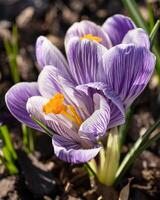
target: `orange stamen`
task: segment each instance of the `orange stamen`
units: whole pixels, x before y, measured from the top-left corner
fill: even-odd
[[[63,115],[71,121],[75,123],[79,126],[81,125],[83,121],[82,120],[80,116],[78,114],[75,109],[72,105],[65,105],[64,102],[64,95],[60,93],[58,93],[54,95],[53,98],[52,98],[44,105],[43,106],[43,112],[46,114],[61,114]]]
[[[102,41],[102,38],[101,38],[97,36],[95,36],[91,34],[88,34],[84,35],[84,36],[80,38],[80,40],[87,39],[98,42],[98,43]]]
[[[50,99],[48,103],[43,106],[43,110],[45,114],[53,113],[55,114],[59,114],[63,111],[66,111],[67,107],[63,104],[64,100],[64,96],[62,94],[58,93],[51,99]]]

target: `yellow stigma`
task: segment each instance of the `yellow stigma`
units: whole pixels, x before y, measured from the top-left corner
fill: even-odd
[[[101,38],[97,36],[95,36],[91,34],[87,34],[82,37],[80,37],[80,40],[87,39],[98,42],[98,43],[102,41],[102,38]]]
[[[68,118],[71,121],[75,123],[79,126],[81,125],[83,121],[82,120],[80,116],[78,114],[75,109],[72,105],[65,105],[64,102],[64,95],[60,93],[58,93],[54,95],[53,98],[52,98],[44,105],[43,106],[43,112],[46,114],[61,114]]]

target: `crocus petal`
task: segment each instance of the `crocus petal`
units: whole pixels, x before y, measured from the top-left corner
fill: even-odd
[[[101,147],[97,147],[94,149],[88,149],[86,150],[82,148],[81,144],[81,139],[77,133],[76,131],[72,130],[72,129],[69,124],[68,121],[63,121],[56,115],[51,114],[47,115],[44,114],[42,108],[43,110],[43,106],[47,101],[47,99],[43,97],[39,96],[36,96],[29,98],[27,104],[27,111],[37,119],[38,119],[45,123],[45,125],[52,129],[53,131],[53,140],[52,140],[55,152],[56,155],[61,159],[65,161],[73,163],[77,163],[86,162],[94,157],[99,152],[100,148]]]
[[[132,43],[136,45],[136,46],[140,46],[145,47],[148,49],[150,49],[150,43],[148,34],[142,29],[141,28],[137,28],[129,31],[128,32],[124,37],[122,43],[124,44],[128,44]]]
[[[62,93],[62,89],[61,85],[71,86],[69,87],[71,87],[75,85],[75,84],[70,78],[68,73],[68,76],[67,76],[63,74],[63,71],[58,70],[56,67],[52,66],[45,66],[45,67],[41,72],[38,78],[39,92],[40,90],[41,95],[47,98],[49,98],[53,97],[54,94],[58,92]]]
[[[72,74],[72,78],[76,81],[77,85],[87,83],[96,81],[98,78],[99,77],[101,76],[103,68],[102,69],[99,65],[102,55],[106,52],[106,48],[105,48],[101,45],[85,39],[81,41],[79,39],[73,38],[75,39],[70,40],[67,50],[67,55],[69,63],[70,69],[70,73]]]
[[[39,65],[39,69],[42,70],[44,66],[48,65],[52,65],[63,71],[67,71],[66,70],[68,66],[67,62],[65,58],[61,52],[60,52],[58,48],[53,45],[46,37],[42,36],[41,36],[37,39],[36,46],[36,53],[37,61]]]
[[[19,83],[10,88],[5,97],[6,104],[13,116],[21,122],[26,124],[31,127],[36,129],[41,130],[40,127],[35,124],[30,118],[28,113],[26,109],[26,105],[28,98],[33,97],[31,96],[39,95],[38,84],[35,82],[29,83],[25,82],[27,83]]]
[[[90,83],[82,85],[77,86],[76,89],[82,91],[88,96],[94,97],[93,96],[94,94],[98,92],[99,94],[103,94],[106,97],[108,105],[109,105],[110,109],[111,117],[110,115],[110,120],[108,125],[108,129],[109,129],[116,126],[124,124],[125,120],[125,113],[123,104],[120,97],[107,85],[105,83],[99,82],[93,82],[95,83]]]
[[[120,44],[123,39],[123,38],[128,31],[132,29],[136,28],[136,27],[132,20],[128,17],[118,14],[115,15],[107,19],[104,23],[102,27],[108,34],[112,42],[113,46],[118,45],[116,44]]]
[[[50,114],[45,114],[43,111],[43,105],[45,105],[48,101],[48,99],[41,96],[35,96],[30,98],[29,98],[26,105],[27,110],[30,115],[35,117],[37,119],[41,121],[47,126],[53,130],[53,132],[55,132],[59,134],[65,135],[65,137],[67,137],[66,133],[68,132],[64,130],[70,130],[70,136],[68,137],[72,137],[72,135],[75,135],[75,139],[76,141],[76,136],[72,130],[73,123],[66,118],[61,117],[60,115]]]
[[[92,97],[86,94],[82,91],[78,90],[77,89],[72,87],[68,87],[65,85],[63,85],[63,93],[66,99],[67,103],[68,104],[69,104],[75,107],[77,111],[80,115],[83,118],[81,119],[85,119],[87,118],[93,113],[94,109],[93,101]]]
[[[90,34],[97,37],[101,38],[103,40],[100,43],[106,47],[109,48],[112,46],[111,42],[107,34],[107,33],[104,32],[101,28],[101,27],[90,21],[84,20],[83,21],[74,23],[68,30],[65,37],[65,46],[67,47],[69,40],[73,38],[73,37],[77,37],[80,38],[88,34]]]
[[[28,99],[26,107],[29,114],[37,119],[41,121],[54,132],[63,136],[67,138],[72,139],[77,142],[81,139],[77,133],[78,131],[78,126],[72,121],[63,115],[61,114],[45,114],[43,110],[43,106],[47,103],[49,99],[45,98],[41,96],[35,96]]]
[[[76,91],[74,86],[75,84],[69,80],[68,81],[69,76],[65,78],[61,76],[61,72],[59,71],[56,70],[58,69],[48,66],[46,66],[41,72],[38,79],[39,90],[42,96],[50,99],[51,98],[56,94],[54,93],[61,93],[64,95],[65,99],[65,103],[70,105],[74,106],[79,113],[82,118],[85,118],[89,116],[93,111],[93,106],[92,108],[93,102],[92,104],[92,99],[86,95],[82,92]]]
[[[57,69],[49,66],[46,66],[41,72],[38,79],[39,90],[42,96],[50,99],[51,98],[57,93],[61,93],[64,95],[65,99],[65,103],[73,106],[81,113],[83,117],[81,118],[84,118],[92,113],[93,110],[92,105],[92,101],[89,96],[88,98],[83,92],[76,91],[74,86],[75,84],[74,83],[69,81],[68,79],[61,76],[61,72],[57,71]]]
[[[86,120],[84,121],[80,127],[79,132],[79,133],[82,139],[83,138],[94,141],[98,140],[98,139],[106,134],[107,127],[110,120],[110,108],[107,102],[104,97],[97,93],[93,95],[94,102],[95,106],[95,110],[93,114]]]
[[[121,100],[124,104],[125,106],[129,106],[134,100],[143,90],[146,86],[151,77],[152,74],[154,70],[155,64],[155,56],[147,49],[143,47],[138,47],[134,45],[128,45],[122,44],[114,47],[109,50],[103,57],[103,62],[102,64],[106,73],[106,82],[109,87],[117,94],[120,96]]]
[[[43,105],[45,105],[48,101],[48,99],[41,96],[32,96],[34,97],[30,97],[27,102],[26,106],[27,112],[31,115],[29,116],[34,116],[36,119],[44,122],[45,118],[45,115],[43,111]]]
[[[72,140],[70,140],[64,137],[58,135],[54,135],[52,139],[52,143],[54,148],[55,155],[60,159],[65,161],[66,162],[78,164],[79,163],[83,163],[87,162],[93,158],[97,155],[101,148],[100,146],[97,146],[91,149],[83,149],[81,145]]]

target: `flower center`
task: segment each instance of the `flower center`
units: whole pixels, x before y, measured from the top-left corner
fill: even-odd
[[[69,105],[64,104],[64,95],[60,93],[58,93],[54,95],[53,98],[52,98],[44,105],[43,106],[43,112],[46,114],[61,114],[68,118],[71,121],[75,123],[79,126],[81,125],[83,121],[82,120],[80,116],[78,114],[74,107],[75,106]]]
[[[87,39],[98,42],[98,43],[102,41],[102,38],[101,38],[97,36],[95,36],[91,34],[87,34],[82,37],[80,37],[81,40],[86,39]]]

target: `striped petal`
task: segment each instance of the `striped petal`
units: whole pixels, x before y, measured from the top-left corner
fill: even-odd
[[[58,92],[63,93],[63,90],[62,85],[64,85],[70,87],[74,86],[76,84],[71,80],[69,75],[67,76],[63,74],[63,71],[58,70],[56,67],[52,66],[46,66],[41,72],[38,78],[39,92],[40,90],[41,95],[47,98],[49,98],[53,97],[54,94]]]
[[[60,52],[58,48],[53,45],[46,37],[42,36],[41,36],[37,39],[36,44],[36,53],[37,61],[39,65],[39,69],[42,70],[44,66],[48,65],[52,65],[61,70],[65,72],[68,66],[67,62],[65,58],[61,52]]]
[[[71,40],[70,39],[67,50],[67,55],[69,63],[70,68],[70,72],[72,76],[72,79],[76,81],[77,85],[86,83],[93,82],[102,77],[103,79],[103,75],[102,71],[104,69],[100,66],[99,65],[100,59],[101,61],[102,55],[106,52],[106,48],[105,48],[101,45],[85,39],[81,41],[79,39],[75,39],[75,38]]]
[[[107,19],[102,26],[102,27],[106,32],[109,36],[112,42],[113,46],[114,46],[121,43],[124,37],[128,31],[133,29],[136,28],[136,27],[132,20],[128,17],[118,14],[115,15]]]
[[[5,97],[6,104],[8,108],[14,117],[22,123],[26,124],[31,127],[36,129],[41,130],[30,118],[28,113],[26,109],[26,104],[29,98],[33,96],[40,95],[38,88],[38,84],[35,82],[31,83],[27,83],[19,83],[10,88]]]
[[[129,44],[129,45],[122,44],[116,46],[112,48],[104,55],[102,60],[103,60],[102,64],[106,73],[106,82],[109,87],[117,94],[120,96],[121,100],[124,104],[125,106],[129,106],[134,100],[144,89],[149,81],[154,70],[155,64],[155,57],[150,51],[143,47],[138,47],[134,45]]]
[[[73,83],[61,76],[60,72],[57,71],[57,69],[53,70],[54,69],[49,66],[46,66],[41,72],[38,79],[39,90],[42,96],[50,99],[51,98],[56,94],[54,93],[61,93],[64,95],[65,99],[65,103],[70,105],[74,106],[79,113],[80,115],[83,119],[89,116],[93,111],[93,104],[92,99],[88,96],[87,96],[82,92],[78,92],[80,91],[76,90]]]
[[[87,118],[93,113],[94,109],[93,100],[91,96],[87,95],[82,91],[78,90],[77,89],[72,87],[68,87],[64,85],[63,86],[63,93],[66,99],[67,103],[74,106],[82,118],[82,119],[86,119]]]
[[[65,44],[66,48],[68,46],[68,42],[74,37],[78,37],[79,38],[83,37],[88,34],[90,34],[94,36],[99,37],[101,39],[100,44],[104,45],[105,47],[110,48],[112,45],[110,40],[107,34],[101,28],[101,27],[90,21],[84,20],[82,21],[77,23],[77,22],[72,25],[68,30],[65,37]]]
[[[78,164],[79,163],[83,163],[87,162],[93,158],[97,155],[101,148],[100,146],[95,146],[94,148],[88,149],[84,149],[80,144],[76,143],[72,140],[70,140],[64,137],[58,135],[54,135],[52,139],[52,143],[54,148],[55,155],[60,159],[65,161],[66,162]]]
[[[122,43],[124,44],[128,44],[132,43],[136,45],[136,46],[140,46],[145,47],[148,49],[150,49],[150,42],[148,34],[142,29],[141,28],[137,28],[129,31],[128,32],[123,39]]]
[[[27,104],[27,111],[37,119],[38,119],[43,122],[47,126],[53,130],[53,136],[52,141],[54,149],[56,156],[63,160],[67,162],[74,163],[82,163],[86,162],[96,156],[100,149],[100,147],[99,146],[92,149],[82,149],[84,148],[82,147],[86,145],[86,140],[84,144],[83,146],[83,142],[83,141],[77,133],[78,131],[72,129],[72,124],[67,120],[60,118],[60,116],[51,114],[45,115],[43,112],[43,105],[49,100],[45,98],[40,96],[35,96],[30,98],[29,97]],[[90,145],[90,142],[88,142],[88,145]]]
[[[47,114],[47,116],[43,111],[43,105],[45,105],[48,101],[50,99],[45,98],[41,96],[35,96],[30,98],[29,98],[26,105],[27,111],[29,114],[33,116],[37,119],[41,121],[47,126],[53,130],[55,132],[59,134],[65,135],[65,137],[67,137],[66,132],[65,130],[67,129],[72,129],[73,127],[73,123],[66,118],[60,115],[51,114]],[[70,133],[72,133],[75,135],[73,131],[71,130],[70,131]]]
[[[84,121],[80,127],[79,132],[79,133],[82,139],[83,138],[93,141],[95,141],[99,139],[99,138],[104,136],[106,134],[108,123],[109,125],[110,117],[110,108],[107,102],[104,97],[100,95],[97,93],[96,92],[93,96],[94,103],[95,107],[95,111],[94,112],[88,119]]]
[[[108,104],[110,108],[110,120],[107,127],[108,127],[108,129],[112,128],[119,125],[124,124],[125,120],[125,113],[123,104],[119,96],[107,85],[101,82],[93,82],[95,83],[91,83],[77,86],[76,89],[82,91],[88,96],[89,96],[93,97],[95,93],[103,94],[106,98]]]

